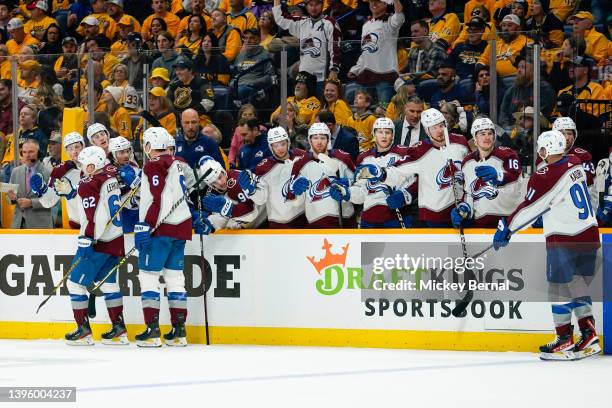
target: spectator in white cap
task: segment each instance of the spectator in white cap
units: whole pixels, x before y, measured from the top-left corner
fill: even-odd
[[[81,35],[86,39],[92,38],[100,34],[100,21],[91,15],[86,17],[81,21],[79,29]]]
[[[109,40],[113,39],[117,30],[116,24],[112,17],[106,12],[107,0],[91,0],[91,6],[94,12],[82,20],[80,26],[77,30],[77,34],[85,37],[89,37],[83,33],[85,33],[85,28],[82,24],[92,25],[93,20],[86,21],[89,17],[93,17],[96,20],[99,27],[99,33],[105,35]]]
[[[133,25],[133,31],[137,32],[141,32],[141,26],[139,21],[132,16],[125,13],[124,10],[124,0],[108,0],[107,3],[107,11],[110,16],[118,26],[122,20],[125,24],[129,20]]]
[[[9,21],[7,26],[7,30],[11,37],[12,38],[5,43],[8,49],[9,56],[21,54],[22,48],[26,46],[38,44],[40,42],[28,33],[25,32],[24,27],[23,21],[19,18],[14,17]]]
[[[24,28],[25,32],[30,34],[34,37],[41,41],[42,41],[46,30],[51,24],[58,24],[56,20],[52,18],[47,15],[48,10],[48,6],[46,0],[38,0],[35,4],[34,9],[31,10],[31,18],[25,23]]]
[[[131,119],[128,111],[123,107],[124,97],[124,89],[117,86],[107,86],[103,91],[102,97],[106,105],[106,111],[110,119],[111,127],[119,136],[122,136],[129,140],[133,139],[132,138]]]
[[[511,14],[507,14],[502,20],[500,25],[501,29],[499,35],[499,39],[496,43],[496,52],[497,60],[496,65],[498,75],[503,76],[517,75],[517,69],[514,63],[515,59],[526,45],[534,43],[524,35],[519,33],[521,22],[518,16]],[[490,45],[489,43],[481,55],[477,65],[481,65],[488,66],[490,55]]]

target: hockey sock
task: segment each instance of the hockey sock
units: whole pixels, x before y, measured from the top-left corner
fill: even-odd
[[[77,309],[73,308],[73,314],[77,325],[82,326],[84,323],[86,319],[88,314],[88,310],[87,308],[81,309]]]
[[[70,294],[71,304],[75,320],[78,325],[82,325],[87,315],[88,301],[88,295],[84,294],[75,295],[77,294]]]
[[[582,296],[584,297],[575,298],[572,303],[573,309],[575,315],[577,320],[579,321],[584,318],[592,317],[592,301],[590,296]]]
[[[154,321],[159,314],[160,302],[160,296],[159,292],[150,291],[146,291],[141,294],[141,298],[142,302],[145,325]]]
[[[187,315],[187,297],[186,292],[168,292],[168,301],[170,310],[171,320],[172,325],[175,325],[177,322],[177,315],[182,313],[186,322]]]
[[[558,332],[558,328],[571,324],[572,304],[570,303],[563,304],[554,304],[551,306],[552,310],[554,324]]]
[[[119,292],[112,292],[110,293],[105,293],[104,295],[106,304],[110,319],[114,323],[120,321],[123,309],[123,303],[122,294]]]

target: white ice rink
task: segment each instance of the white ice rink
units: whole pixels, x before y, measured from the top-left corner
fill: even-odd
[[[158,407],[171,408],[196,407],[298,407],[321,408],[415,406],[440,407],[510,407],[565,407],[582,406],[593,408],[612,406],[612,357],[597,356],[574,362],[541,362],[535,354],[519,353],[464,352],[302,347],[214,346],[191,345],[186,348],[139,349],[135,345],[117,346],[69,347],[58,341],[20,341],[0,340],[0,386],[77,386],[77,404],[53,404],[49,406],[110,407]],[[15,404],[0,403],[0,406],[38,406],[42,404],[19,403]]]

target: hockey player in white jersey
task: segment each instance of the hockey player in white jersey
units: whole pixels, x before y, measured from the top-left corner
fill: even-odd
[[[554,341],[540,347],[541,358],[545,360],[569,360],[582,358],[601,352],[596,332],[588,286],[595,273],[595,260],[600,243],[599,232],[587,186],[587,175],[580,159],[573,155],[566,155],[566,139],[559,131],[553,130],[542,133],[537,140],[538,155],[546,162],[545,166],[535,172],[530,179],[524,200],[514,212],[505,220],[500,221],[493,243],[496,250],[508,244],[512,231],[542,213],[547,255],[547,276],[553,318],[557,335]],[[581,335],[575,344],[573,338],[572,313],[575,315]],[[569,298],[563,294],[569,293]]]
[[[488,117],[474,119],[471,131],[477,150],[471,153],[464,158],[461,169],[465,178],[463,199],[457,208],[453,208],[451,212],[451,220],[455,228],[472,226],[480,228],[496,228],[500,217],[510,215],[520,203],[520,187],[518,181],[522,168],[517,153],[508,147],[495,146],[496,137],[494,124]]]
[[[323,0],[306,0],[305,5],[309,16],[295,17],[283,13],[281,9],[281,0],[274,0],[272,11],[276,24],[284,30],[288,30],[291,35],[299,39],[300,43],[300,58],[299,71],[305,71],[316,76],[318,83],[322,84],[326,78],[336,79],[340,68],[340,39],[341,35],[340,30],[334,19],[323,15]]]
[[[111,159],[111,164],[118,168],[118,173],[122,197],[121,196],[122,203],[128,200],[124,206],[121,214],[124,233],[130,233],[134,231],[134,226],[138,221],[138,207],[139,195],[137,192],[132,194],[133,190],[139,187],[140,182],[139,167],[134,160],[133,150],[130,142],[122,136],[118,136],[109,140],[109,152]]]
[[[293,163],[306,154],[303,150],[291,148],[289,136],[283,127],[275,127],[268,131],[267,138],[272,157],[264,159],[256,166],[255,175],[248,171],[240,172],[238,180],[244,193],[257,205],[265,205],[268,222],[268,228],[276,229],[283,228],[300,228],[305,225],[304,206],[304,197],[300,196],[294,200],[286,200]]]
[[[143,133],[143,150],[149,158],[142,171],[139,217],[140,221],[135,225],[135,245],[139,252],[139,278],[141,289],[141,297],[146,330],[136,336],[137,345],[143,347],[161,347],[161,338],[159,324],[160,294],[160,275],[163,274],[167,287],[167,292],[172,330],[163,336],[167,345],[186,346],[187,295],[185,290],[184,263],[185,242],[192,239],[192,217],[188,204],[184,198],[186,190],[183,172],[183,163],[171,155],[167,150],[170,136],[163,127],[151,127]],[[175,204],[181,202],[172,210]]]
[[[391,228],[410,227],[413,219],[407,214],[407,207],[413,200],[412,194],[416,194],[416,179],[412,177],[405,180],[398,188],[402,190],[401,197],[395,196],[398,201],[396,208],[402,208],[399,214],[388,206],[387,200],[393,190],[382,182],[363,179],[358,179],[348,188],[349,183],[353,180],[341,179],[333,181],[330,194],[336,201],[348,201],[358,205],[363,205],[360,224],[360,228]],[[393,121],[387,118],[378,118],[373,125],[373,134],[376,145],[371,149],[359,155],[356,161],[357,166],[364,164],[374,164],[382,168],[386,168],[407,156],[408,146],[393,145],[395,126]]]
[[[612,146],[610,148],[609,158],[599,160],[597,171],[598,181],[598,193],[601,192],[602,198],[602,204],[597,211],[597,217],[603,227],[612,221],[612,172],[610,168],[610,163],[612,163]]]
[[[429,227],[451,227],[450,213],[455,203],[455,194],[452,188],[461,186],[463,182],[463,175],[460,169],[460,164],[469,151],[466,139],[462,135],[448,134],[447,126],[443,114],[436,109],[430,108],[422,113],[421,122],[430,140],[419,141],[408,149],[406,157],[386,169],[374,164],[363,164],[356,170],[357,178],[368,178],[373,181],[381,181],[393,188],[398,189],[391,195],[405,195],[400,187],[411,176],[418,175],[418,190],[419,220]]]
[[[204,182],[209,188],[208,194],[204,195],[202,199],[202,207],[211,214],[208,218],[216,230],[224,228],[230,229],[257,228],[263,221],[265,214],[265,205],[256,205],[242,189],[238,181],[241,174],[247,171],[231,169],[227,171],[216,161],[210,156],[203,156],[199,161],[197,174],[199,178],[204,176]]]
[[[120,193],[119,184],[115,176],[104,171],[106,160],[106,153],[100,147],[93,146],[83,149],[78,158],[84,177],[78,186],[77,199],[80,218],[80,235],[78,239],[78,249],[73,261],[74,268],[70,274],[67,284],[77,329],[64,337],[69,345],[92,345],[93,341],[87,314],[88,301],[87,286],[105,277],[109,271],[115,267],[124,255],[124,242],[120,216],[115,216],[119,207]],[[102,342],[106,344],[128,344],[127,333],[123,318],[123,300],[117,280],[117,275],[115,271],[100,287],[104,295],[112,327],[110,331],[102,334]]]
[[[81,178],[81,172],[77,165],[78,156],[85,146],[83,137],[77,132],[70,132],[64,136],[63,145],[70,158],[53,168],[47,184],[45,184],[42,175],[37,173],[32,176],[30,180],[30,185],[33,192],[40,198],[39,203],[46,208],[51,208],[59,202],[61,197],[65,197],[70,228],[79,229],[80,225],[78,207],[78,201],[73,199],[76,195],[76,188]]]
[[[87,138],[91,145],[97,146],[103,148],[107,155],[109,153],[109,149],[110,133],[104,125],[100,123],[95,123],[88,127],[87,132]]]
[[[341,178],[352,181],[354,174],[354,166],[349,154],[341,150],[331,149],[331,134],[327,125],[323,123],[314,123],[309,127],[308,135],[311,151],[305,155],[293,164],[287,195],[287,199],[293,200],[305,193],[305,212],[309,228],[352,228],[356,226],[355,215],[352,203],[346,201],[339,203],[330,196],[330,188],[333,181]]]

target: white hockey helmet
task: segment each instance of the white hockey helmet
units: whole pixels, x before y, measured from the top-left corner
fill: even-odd
[[[324,123],[316,122],[318,123],[314,123],[309,127],[308,134],[308,138],[310,139],[313,135],[317,135],[321,134],[325,135],[329,138],[331,138],[331,133],[328,126]]]
[[[173,136],[169,134],[167,148],[176,148],[176,142]]]
[[[553,122],[552,130],[556,130],[560,131],[567,130],[572,130],[574,134],[574,144],[578,137],[578,133],[576,125],[572,118],[568,117],[559,117]],[[573,146],[569,146],[570,149]]]
[[[429,131],[429,128],[436,125],[440,123],[445,123],[446,125],[446,120],[443,114],[439,110],[434,108],[430,108],[422,112],[420,121],[426,131]]]
[[[472,137],[475,137],[478,132],[484,130],[488,130],[488,129],[492,130],[494,135],[496,133],[494,124],[489,118],[485,117],[480,117],[482,118],[477,118],[473,121],[471,129],[471,133]]]
[[[167,149],[169,142],[170,136],[165,128],[161,127],[152,127],[144,131],[143,137],[143,147],[146,153],[146,145],[149,145],[150,150],[163,150]]]
[[[109,140],[109,151],[116,160],[116,152],[126,150],[130,150],[130,159],[132,156],[132,145],[127,139],[122,136],[117,136]]]
[[[274,143],[286,140],[290,143],[290,138],[286,131],[283,127],[274,127],[269,130],[267,134],[267,139],[268,145],[272,145]]]
[[[218,180],[220,175],[226,173],[225,169],[215,160],[211,156],[205,155],[207,156],[202,156],[198,162],[198,170],[199,178],[203,176],[203,180],[209,187],[214,187],[214,183]]]
[[[544,131],[546,132],[541,133],[537,140],[537,147],[538,153],[543,160],[544,160],[551,155],[556,155],[565,153],[566,144],[566,140],[564,135],[560,131],[556,130]],[[544,150],[547,156],[542,156],[541,151]]]
[[[95,146],[90,146],[83,149],[80,153],[78,157],[78,161],[80,165],[83,172],[89,176],[94,172],[101,169],[105,167],[106,161],[106,155],[105,151],[101,147]],[[94,165],[94,169],[92,172],[88,172],[87,169],[89,165]]]
[[[372,130],[372,134],[374,135],[376,130],[379,129],[391,129],[393,133],[393,137],[395,134],[395,125],[392,120],[386,117],[377,118],[373,125]]]
[[[85,147],[85,143],[83,137],[79,132],[73,131],[74,132],[70,132],[64,136],[63,145],[64,149],[65,149],[70,145],[74,143],[78,143],[80,142]]]
[[[87,138],[89,141],[91,145],[92,141],[93,134],[94,135],[102,131],[106,132],[107,136],[110,137],[110,134],[108,130],[103,124],[99,123],[95,123],[88,127],[87,132]]]

